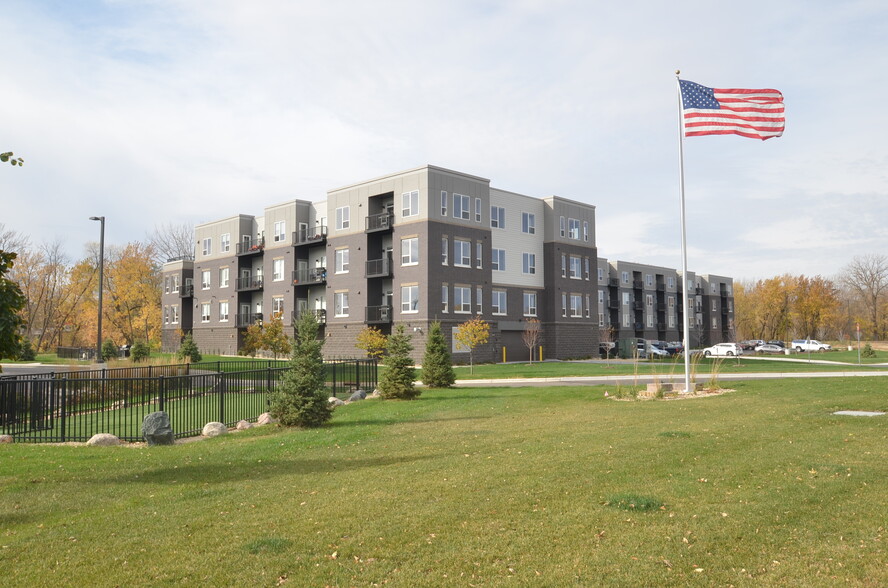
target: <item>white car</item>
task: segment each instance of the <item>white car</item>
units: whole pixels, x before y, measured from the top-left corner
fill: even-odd
[[[719,357],[731,357],[741,355],[743,354],[742,347],[735,343],[720,343],[704,349],[703,352],[704,357],[708,357],[712,356]]]
[[[791,346],[798,354],[804,351],[814,351],[821,352],[828,351],[832,349],[830,345],[825,343],[822,343],[816,340],[793,340]]]

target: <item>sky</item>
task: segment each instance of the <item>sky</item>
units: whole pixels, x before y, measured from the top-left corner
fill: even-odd
[[[678,103],[675,70],[684,78],[710,87],[777,88],[785,97],[787,124],[783,137],[763,141],[735,136],[694,137],[683,140],[689,270],[747,281],[785,274],[834,277],[857,256],[888,253],[888,110],[882,108],[888,89],[888,7],[883,0],[752,0],[742,3],[537,0],[349,1],[243,0],[0,0],[0,149],[25,158],[25,167],[0,166],[0,223],[41,243],[60,242],[75,260],[100,231],[91,216],[106,216],[106,245],[141,240],[163,223],[200,223],[241,213],[261,215],[266,206],[294,199],[323,200],[330,189],[429,164],[490,179],[493,187],[536,197],[555,195],[595,205],[598,256],[681,269]]]

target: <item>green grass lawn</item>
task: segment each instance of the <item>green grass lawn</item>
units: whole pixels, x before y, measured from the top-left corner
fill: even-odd
[[[367,401],[338,408],[330,426],[308,431],[264,427],[211,440],[163,448],[0,445],[0,564],[7,585],[108,586],[215,585],[224,586],[400,586],[729,585],[782,586],[885,585],[888,581],[888,485],[888,417],[841,417],[830,414],[838,409],[888,409],[888,383],[882,378],[732,382],[733,391],[720,396],[676,401],[620,402],[603,398],[605,387],[582,387],[432,390],[413,402]]]

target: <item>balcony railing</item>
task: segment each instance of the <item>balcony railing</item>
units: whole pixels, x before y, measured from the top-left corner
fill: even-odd
[[[619,309],[620,305],[619,300],[609,300],[607,305],[608,309],[612,309],[613,310]]]
[[[391,276],[392,268],[392,260],[390,256],[383,257],[385,258],[366,261],[366,278],[370,278],[387,277]]]
[[[243,314],[237,314],[235,320],[236,326],[240,328],[241,327],[247,327],[262,321],[263,317],[263,313],[247,313]]]
[[[326,282],[327,272],[326,268],[312,268],[308,269],[294,270],[292,273],[292,283],[295,285],[303,285],[320,284]]]
[[[193,297],[194,293],[194,287],[193,283],[191,284],[185,284],[180,287],[179,294],[180,298],[189,298]]]
[[[248,276],[239,278],[236,281],[236,291],[244,291],[259,290],[263,288],[263,276]]]
[[[370,215],[365,218],[365,233],[388,230],[392,228],[394,223],[394,214],[390,212],[379,213],[381,214]]]
[[[245,240],[236,244],[236,254],[237,256],[261,253],[265,247],[265,237],[259,237],[255,239]]]
[[[302,310],[296,310],[291,313],[291,317],[293,324],[299,321],[302,314],[306,312],[314,314],[319,325],[326,325],[326,309],[304,309]]]
[[[369,324],[386,324],[392,322],[392,306],[370,306],[366,308],[366,318],[365,322]]]
[[[326,240],[327,234],[327,227],[324,225],[317,225],[319,226],[303,228],[293,232],[292,241],[293,245],[296,246],[316,244],[322,243]]]
[[[644,329],[644,324],[640,322],[637,322],[633,324],[635,332],[636,331],[643,331]]]
[[[617,278],[609,278],[608,283],[609,287],[619,287],[619,279]]]
[[[644,310],[644,302],[642,301],[634,301],[632,304],[632,308],[637,311],[640,310]]]
[[[644,282],[641,280],[633,280],[633,289],[639,289],[639,290],[644,288]]]

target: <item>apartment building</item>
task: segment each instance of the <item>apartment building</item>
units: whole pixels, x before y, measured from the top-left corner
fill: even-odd
[[[453,342],[452,334],[459,324],[476,315],[491,323],[491,342],[475,352],[476,361],[520,360],[529,357],[521,337],[530,318],[541,322],[543,357],[564,359],[597,355],[600,329],[618,325],[620,335],[653,337],[680,332],[680,311],[673,308],[680,296],[676,270],[598,259],[595,238],[595,207],[556,196],[541,199],[491,187],[488,179],[434,166],[425,166],[328,191],[324,201],[291,200],[265,208],[262,216],[238,215],[196,226],[194,259],[172,260],[164,265],[164,349],[175,350],[184,332],[191,332],[199,348],[207,352],[237,353],[247,326],[279,315],[289,333],[301,313],[312,312],[319,318],[326,356],[354,356],[356,335],[368,324],[390,334],[393,325],[404,324],[420,360],[430,323],[440,321],[456,362],[468,361],[468,353]],[[719,312],[708,310],[700,319],[711,325],[710,315],[723,322],[728,301],[719,297]],[[730,279],[717,278],[719,296],[730,289]],[[626,316],[622,314],[624,293],[629,294]],[[612,283],[626,271],[628,282]]]

